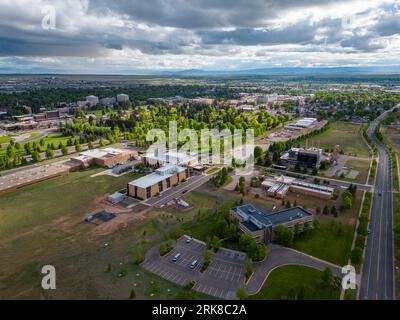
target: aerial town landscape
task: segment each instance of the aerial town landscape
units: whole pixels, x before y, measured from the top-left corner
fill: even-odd
[[[83,70],[53,69],[49,58],[25,61],[29,68],[25,73],[18,62],[10,62],[20,49],[10,44],[0,24],[0,87],[0,300],[234,300],[397,300],[400,296],[400,179],[399,164],[400,142],[400,77],[396,67],[347,66],[305,68],[264,67],[258,69],[240,65],[234,71],[224,66],[215,69],[171,68],[135,72]],[[398,30],[393,33],[393,49],[400,43]],[[54,270],[56,278],[47,278],[45,270]],[[216,41],[223,35],[206,35]],[[79,9],[91,14],[90,8],[84,6]],[[398,4],[392,10],[399,18]],[[0,9],[7,9],[7,4],[0,4]]]

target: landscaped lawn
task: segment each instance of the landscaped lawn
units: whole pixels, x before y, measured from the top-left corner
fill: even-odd
[[[43,138],[46,146],[49,144],[54,143],[57,148],[59,144],[61,141],[65,146],[66,144],[66,143],[69,138],[74,138],[71,136],[65,136],[60,133],[52,133],[48,135],[47,135]]]
[[[333,149],[336,145],[340,145],[343,150],[345,154],[361,157],[369,157],[370,155],[368,147],[361,137],[361,125],[349,123],[339,122],[335,122],[330,125],[331,127],[326,131],[322,133],[312,137],[308,142],[309,147],[311,145],[311,141],[313,141],[314,145],[318,145],[324,149]],[[303,146],[307,143],[303,140],[302,144]]]
[[[304,300],[338,300],[340,295],[340,289],[324,287],[321,281],[322,272],[318,270],[309,267],[296,265],[286,265],[273,270],[269,275],[265,283],[258,294],[249,297],[250,299],[259,300],[286,300],[289,292],[292,288],[297,294],[299,292],[300,288],[304,286]]]
[[[333,227],[330,223],[321,223],[320,225],[313,233],[310,237],[303,239],[301,238],[295,241],[294,246],[295,249],[327,261],[340,265],[345,265],[347,262],[350,255],[352,240],[353,238],[354,226],[351,226],[342,224],[338,224]],[[337,231],[339,227],[342,231]]]

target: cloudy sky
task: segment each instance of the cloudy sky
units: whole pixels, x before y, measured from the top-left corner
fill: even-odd
[[[54,72],[77,73],[139,73],[151,70],[205,69],[210,70],[228,70],[273,67],[371,66],[398,66],[400,54],[400,0],[278,0],[129,0],[110,1],[106,0],[0,0],[0,72]]]

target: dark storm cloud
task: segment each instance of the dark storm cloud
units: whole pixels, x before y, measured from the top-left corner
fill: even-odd
[[[180,0],[123,0],[119,1],[95,0],[91,0],[89,8],[90,12],[100,12],[104,14],[111,10],[118,13],[127,15],[136,21],[163,26],[190,29],[204,29],[226,27],[236,27],[240,28],[253,27],[261,27],[265,26],[265,22],[274,18],[279,14],[289,9],[299,9],[314,6],[320,7],[326,4],[334,3],[346,2],[346,0],[255,0],[248,1],[240,0],[200,0],[196,1]]]
[[[63,57],[99,57],[107,55],[109,49],[121,51],[127,48],[138,50],[144,54],[161,55],[165,54],[180,55],[198,55],[221,56],[229,54],[226,48],[238,53],[241,47],[250,46],[263,46],[278,47],[282,45],[294,45],[299,48],[297,52],[333,50],[325,45],[336,45],[338,51],[347,49],[362,52],[379,51],[388,45],[379,38],[399,34],[398,8],[392,5],[383,5],[373,24],[365,27],[358,27],[353,30],[343,30],[340,19],[327,17],[311,21],[308,16],[312,10],[294,21],[285,21],[283,26],[275,25],[275,19],[285,17],[285,13],[303,9],[322,8],[326,5],[342,2],[347,3],[353,1],[345,0],[282,0],[278,1],[258,0],[200,0],[196,1],[180,0],[123,0],[119,1],[97,0],[89,0],[88,7],[71,5],[75,1],[50,1],[42,3],[53,4],[57,7],[57,29],[48,31],[41,28],[42,13],[39,6],[27,7],[19,0],[15,0],[15,6],[6,6],[0,2],[0,56]],[[144,28],[138,27],[139,22]],[[256,52],[256,56],[263,56]]]

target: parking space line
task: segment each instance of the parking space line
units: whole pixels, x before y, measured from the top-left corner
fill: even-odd
[[[236,267],[234,267],[234,271],[232,273],[231,279],[229,280],[233,281],[235,277],[237,274],[237,273],[241,273],[237,271]]]
[[[229,269],[225,276],[225,279],[228,280],[231,274],[232,269],[233,269],[235,268],[231,265],[229,265]]]
[[[242,274],[242,272],[239,272],[237,275],[237,281],[239,282],[241,278]]]
[[[227,266],[229,265],[224,264],[223,266],[223,270],[221,270],[220,278],[222,279],[225,278],[226,274]]]

